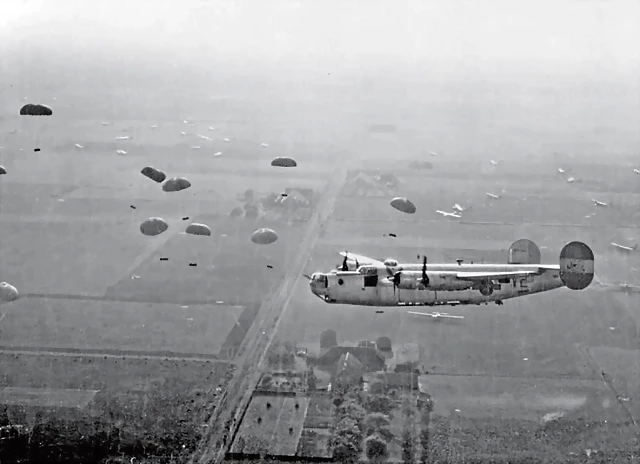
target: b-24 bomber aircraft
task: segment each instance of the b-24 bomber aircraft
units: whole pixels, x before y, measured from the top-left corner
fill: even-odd
[[[307,275],[312,293],[328,303],[335,304],[370,306],[423,306],[487,304],[491,301],[501,306],[505,300],[566,287],[572,290],[583,290],[590,285],[594,277],[594,254],[586,244],[578,241],[569,242],[560,252],[559,264],[541,264],[541,254],[537,244],[522,238],[511,245],[507,264],[481,264],[465,263],[459,259],[457,263],[429,264],[425,255],[421,264],[401,264],[390,258],[383,261],[347,252],[340,253],[344,258],[343,263],[329,273],[315,273],[311,276]]]

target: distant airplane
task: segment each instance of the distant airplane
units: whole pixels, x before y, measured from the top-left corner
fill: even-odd
[[[631,247],[623,245],[613,242],[611,242],[610,245],[620,250],[628,252],[637,251],[638,246],[637,242],[633,247]]]
[[[597,199],[592,199],[596,207],[607,207],[608,205],[607,203],[596,200]]]
[[[437,306],[476,305],[492,303],[502,305],[504,300],[545,292],[563,287],[573,290],[583,290],[591,284],[594,276],[594,256],[592,251],[585,243],[573,241],[564,246],[560,253],[558,264],[541,264],[539,248],[531,241],[524,239],[513,243],[509,249],[509,260],[507,264],[466,264],[460,260],[456,263],[427,264],[427,257],[422,255],[422,264],[412,263],[401,263],[391,258],[380,260],[347,252],[340,252],[344,262],[328,273],[316,272],[311,275],[303,275],[309,280],[310,290],[317,297],[330,304],[383,307],[398,306]]]
[[[459,214],[454,212],[447,212],[439,210],[436,210],[436,212],[446,217],[452,217],[459,218],[463,217]]]
[[[212,140],[212,138],[204,135],[200,135],[199,133],[198,137],[205,140]]]
[[[640,174],[640,169],[635,168],[633,169],[636,174]]]
[[[83,146],[77,143],[76,142],[75,146],[80,149],[84,148],[83,147]]]
[[[261,146],[263,147],[267,147],[270,146],[266,143],[261,143]]]
[[[575,179],[574,177],[570,177],[566,179],[568,183],[572,183],[576,180]]]
[[[565,170],[562,168],[558,168],[558,173],[563,174],[565,173]]]
[[[428,153],[431,154],[429,155],[436,157],[439,155],[435,152],[432,151]]]
[[[224,138],[224,142],[228,142],[231,140],[228,138]]]
[[[499,163],[499,161],[491,160],[490,161],[490,162],[492,165],[497,166]]]
[[[464,319],[464,316],[460,316],[450,315],[447,313],[441,313],[437,312],[431,313],[424,313],[420,312],[408,311],[408,314],[427,316],[435,319],[439,318],[460,319]]]
[[[640,293],[640,286],[635,285],[631,285],[627,283],[617,283],[615,284],[603,283],[596,280],[597,285],[605,290],[610,291],[620,292],[629,294],[634,293]]]
[[[498,199],[502,197],[500,195],[496,195],[488,192],[485,194],[490,198],[494,199]]]
[[[181,135],[184,136],[188,135],[187,134],[186,132],[182,131],[181,130]]]
[[[157,128],[159,126],[156,124],[152,125],[151,124],[150,128],[153,129]]]
[[[461,206],[462,205],[455,203],[452,208],[458,211],[458,212],[462,212],[467,211],[473,208],[471,206],[465,208]]]

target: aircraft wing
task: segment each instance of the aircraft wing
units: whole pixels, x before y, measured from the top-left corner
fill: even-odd
[[[541,265],[543,264],[539,265],[538,264],[538,268],[542,270],[560,270],[560,265],[558,264]]]
[[[456,277],[461,280],[481,281],[488,279],[497,279],[513,277],[524,277],[528,275],[538,274],[537,271],[532,270],[530,271],[522,271],[500,272],[457,272]]]
[[[371,258],[353,253],[349,252],[339,252],[340,255],[350,260],[355,261],[357,260],[359,265],[371,265],[384,267],[384,263],[382,261]]]
[[[445,314],[439,314],[427,313],[419,312],[409,311],[406,313],[410,314],[428,317],[435,318],[441,318],[458,319],[462,319],[466,318],[464,316],[460,316]]]

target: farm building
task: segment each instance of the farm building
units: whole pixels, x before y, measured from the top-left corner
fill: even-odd
[[[344,388],[351,386],[360,386],[362,383],[363,375],[366,371],[363,365],[354,355],[349,352],[346,352],[341,356],[336,365],[331,378],[331,384],[332,388],[339,386]]]
[[[343,355],[349,353],[363,365],[364,372],[373,372],[383,370],[385,366],[385,359],[378,353],[376,349],[369,347],[339,346],[334,346],[324,352],[318,356],[314,363],[319,368],[328,371],[333,371],[336,365]]]

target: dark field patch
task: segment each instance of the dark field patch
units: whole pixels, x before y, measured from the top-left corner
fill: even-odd
[[[197,387],[208,389],[211,385],[221,381],[229,367],[227,363],[190,360],[165,360],[130,358],[102,358],[75,356],[61,356],[57,357],[26,354],[4,354],[0,355],[3,368],[1,376],[1,386],[40,388],[83,389],[106,390],[114,394],[125,394],[137,391],[143,391],[151,384],[159,382],[180,382],[186,390]]]

